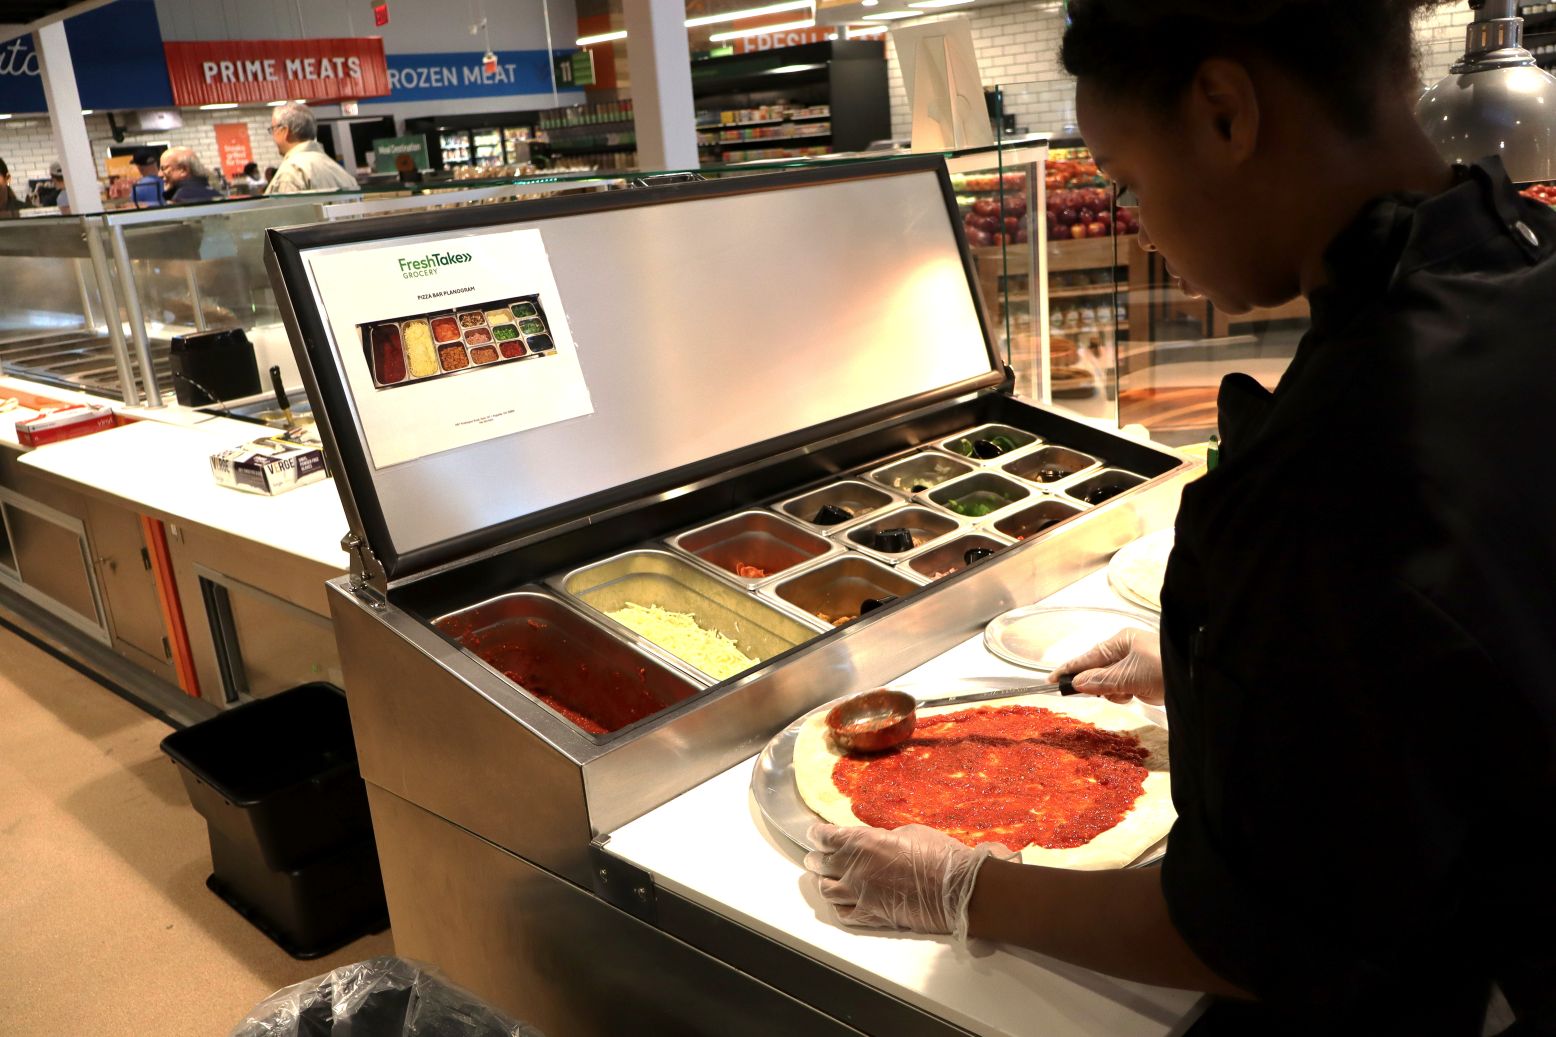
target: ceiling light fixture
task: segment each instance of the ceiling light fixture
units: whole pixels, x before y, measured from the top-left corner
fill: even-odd
[[[286,100],[275,100],[267,103],[266,107],[279,107],[288,103]]]
[[[234,109],[239,107],[238,103],[228,102],[226,103],[217,103],[203,104],[198,106],[199,110],[221,110]]]
[[[627,30],[619,30],[600,34],[576,38],[575,45],[582,47],[625,39],[627,35]]]
[[[785,0],[787,1],[759,7],[691,18],[685,21],[686,27],[690,28],[749,18],[800,10],[814,11],[814,0]]]
[[[782,66],[769,70],[769,74],[780,74],[795,73],[816,70],[824,67],[824,65],[815,63],[799,64]]]
[[[863,16],[863,20],[870,21],[885,21],[909,18],[918,17],[917,13],[910,11],[889,11],[880,13]]]
[[[918,0],[907,5],[911,8],[920,9],[930,9],[957,6],[974,2],[974,0]]]
[[[94,114],[94,109],[83,109],[81,113],[84,116]]]
[[[845,38],[853,39],[882,34],[889,31],[889,26],[883,25],[876,26],[848,27],[845,32]]]
[[[868,7],[874,7],[879,4],[879,0],[861,0],[861,6]]]
[[[786,31],[815,28],[815,18],[806,19],[739,30],[733,30],[710,34],[709,38],[710,42],[723,42],[753,36]]]

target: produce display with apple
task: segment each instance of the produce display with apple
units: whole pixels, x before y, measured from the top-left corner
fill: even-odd
[[[1556,208],[1556,185],[1548,184],[1536,184],[1520,192],[1523,196]]]
[[[1050,240],[1078,240],[1139,233],[1138,215],[1133,208],[1116,206],[1111,186],[1091,160],[1048,159],[1046,166],[1045,183],[1047,196],[1046,227]],[[1031,229],[1026,199],[1026,173],[954,175],[952,179],[969,244],[974,247],[1028,243]]]

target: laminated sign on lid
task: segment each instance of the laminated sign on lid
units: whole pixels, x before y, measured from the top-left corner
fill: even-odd
[[[323,39],[166,42],[164,47],[175,104],[182,106],[222,103],[258,103],[286,99],[333,101],[384,96],[391,90],[381,37]]]

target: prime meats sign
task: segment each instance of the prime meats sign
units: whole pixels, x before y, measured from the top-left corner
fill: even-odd
[[[286,99],[333,101],[384,96],[391,90],[381,37],[324,39],[164,42],[164,46],[175,105],[186,107],[217,103],[253,104]]]

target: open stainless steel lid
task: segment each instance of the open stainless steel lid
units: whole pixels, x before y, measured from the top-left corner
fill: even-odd
[[[952,192],[939,157],[897,160],[271,231],[270,268],[353,527],[388,583],[653,494],[669,495],[726,471],[937,402],[1000,386],[1007,376],[988,335]]]

